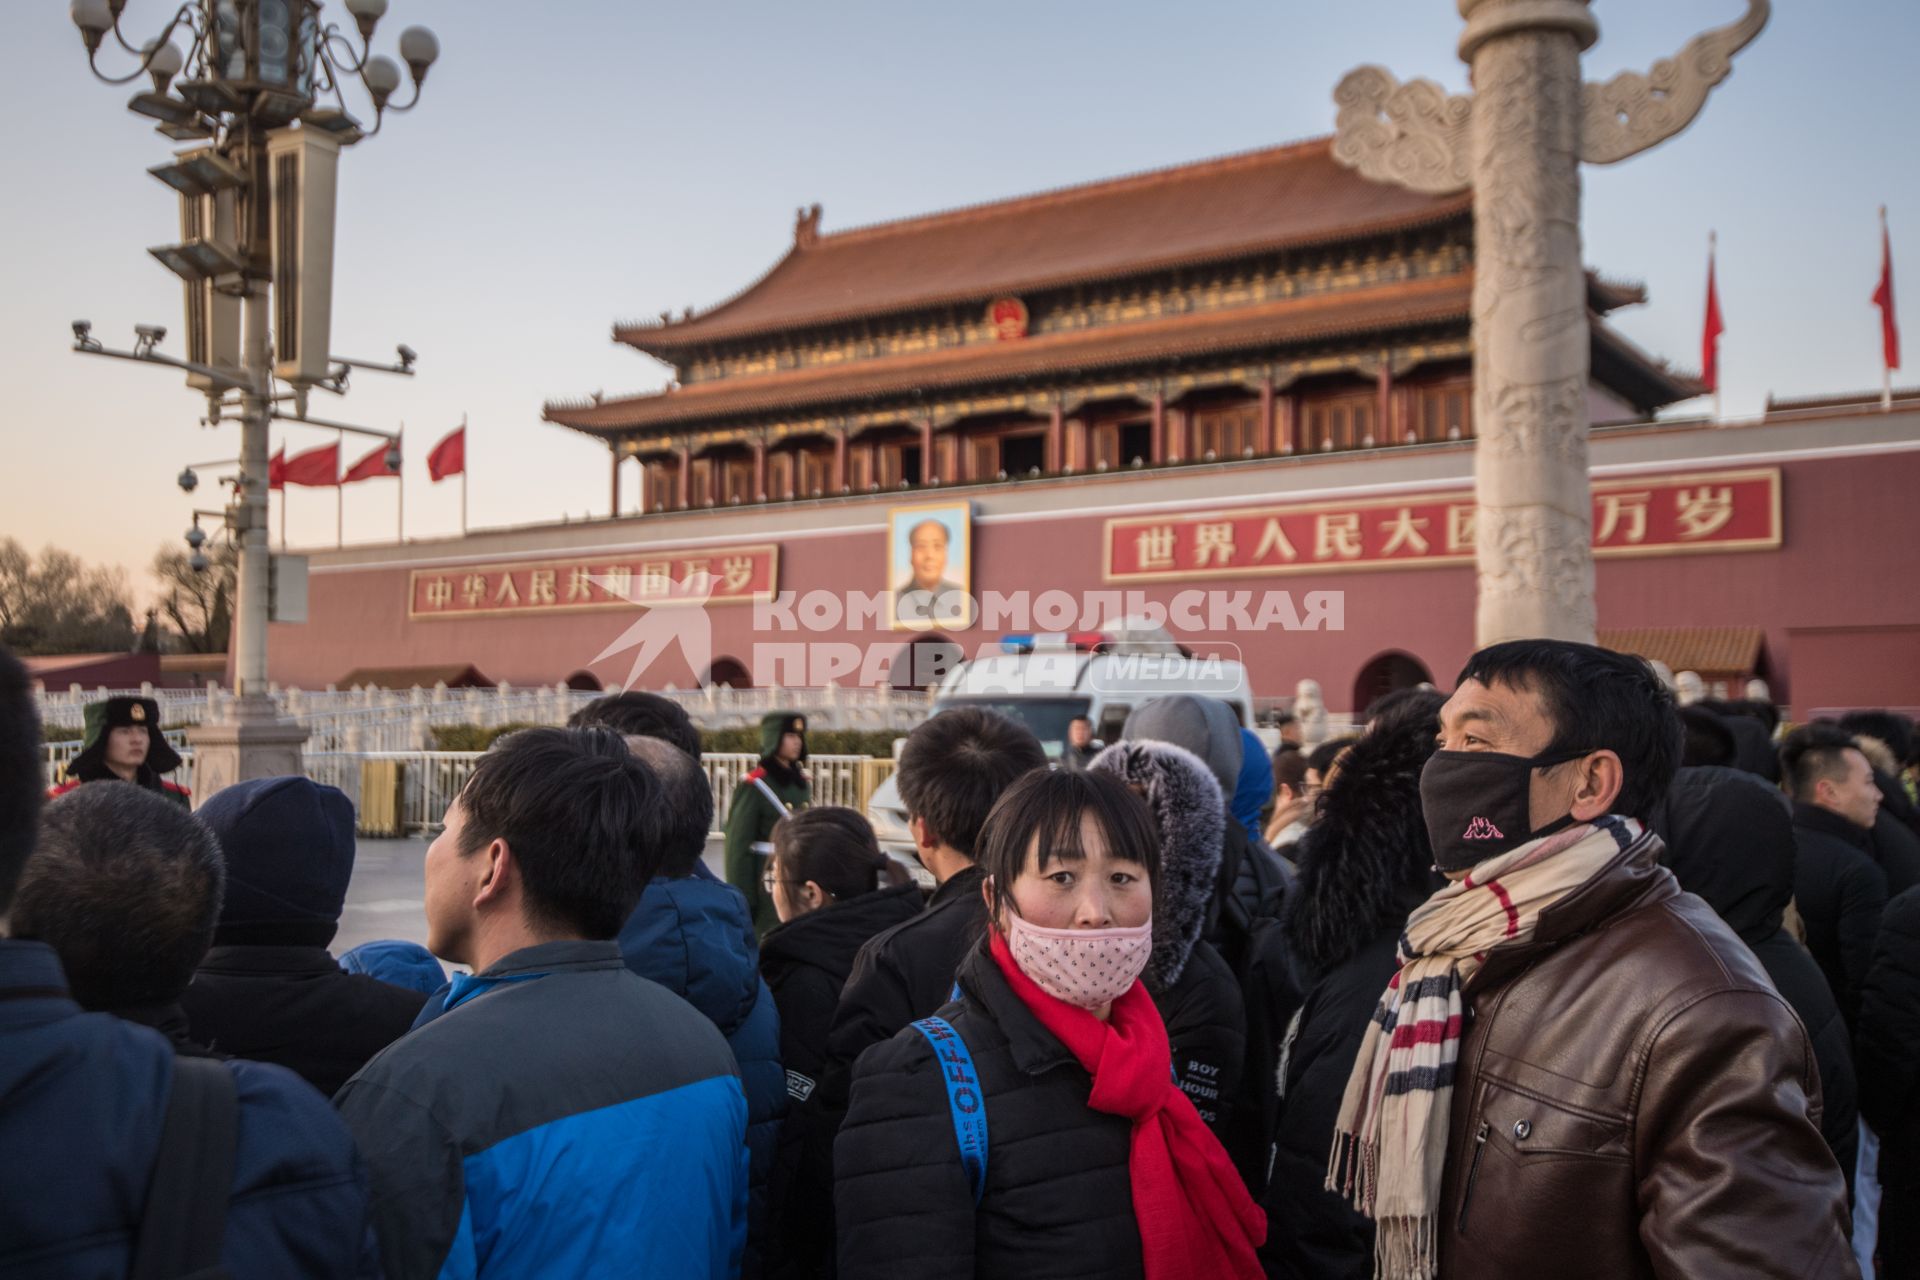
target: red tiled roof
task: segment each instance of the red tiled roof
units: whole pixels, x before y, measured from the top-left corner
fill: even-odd
[[[1764,638],[1762,627],[1698,627],[1676,628],[1601,629],[1596,638],[1601,647],[1662,662],[1675,673],[1689,670],[1701,675],[1755,674]]]
[[[1290,247],[1334,242],[1437,222],[1471,211],[1471,193],[1436,198],[1366,179],[1331,159],[1331,138],[1320,139],[825,235],[805,236],[759,280],[726,302],[690,318],[654,323],[616,323],[614,338],[653,353],[676,351],[694,344],[927,305],[975,300]]]
[[[1299,342],[1436,322],[1465,321],[1470,315],[1473,274],[1463,273],[1361,290],[1336,292],[1209,312],[989,344],[972,344],[919,355],[890,357],[748,377],[707,381],[670,391],[592,403],[548,403],[543,416],[549,421],[589,432],[610,432],[760,410],[999,380],[1019,375],[1091,370],[1157,356],[1187,356],[1288,342]]]

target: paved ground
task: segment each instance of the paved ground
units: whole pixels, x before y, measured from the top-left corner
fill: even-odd
[[[333,949],[336,954],[366,941],[394,938],[426,943],[426,927],[423,912],[423,860],[429,842],[423,839],[397,840],[361,839],[357,845],[355,868]],[[710,842],[705,861],[716,874],[720,873],[720,843]]]

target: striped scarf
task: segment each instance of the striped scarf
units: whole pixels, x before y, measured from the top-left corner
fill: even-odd
[[[1376,1222],[1375,1273],[1378,1280],[1430,1280],[1437,1268],[1436,1225],[1462,1023],[1462,991],[1493,948],[1532,940],[1542,913],[1592,878],[1629,847],[1651,839],[1634,820],[1609,816],[1535,840],[1478,865],[1465,878],[1441,889],[1412,913],[1398,946],[1399,969],[1389,983],[1365,1033],[1339,1112],[1326,1185]]]

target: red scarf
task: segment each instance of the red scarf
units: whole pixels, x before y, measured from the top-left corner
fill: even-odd
[[[1009,986],[1046,1029],[1064,1045],[1093,1077],[1089,1105],[1096,1111],[1125,1117],[1132,1122],[1129,1173],[1147,1280],[1218,1280],[1225,1277],[1263,1277],[1255,1250],[1265,1240],[1267,1223],[1222,1147],[1172,1077],[1169,1041],[1160,1013],[1139,981],[1112,1004],[1107,1022],[1044,993],[1015,963],[1002,936],[991,934],[991,953]]]

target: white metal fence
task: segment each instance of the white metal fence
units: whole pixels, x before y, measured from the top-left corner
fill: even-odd
[[[357,813],[362,812],[364,767],[368,762],[392,762],[399,766],[400,801],[397,812],[398,827],[407,834],[426,834],[440,827],[446,808],[467,780],[482,752],[395,751],[387,752],[308,752],[305,757],[306,773],[315,781],[340,788],[353,801]],[[811,756],[806,766],[812,782],[812,804],[853,807],[862,811],[874,787],[893,770],[893,761],[858,756]],[[752,754],[710,753],[702,758],[715,801],[714,836],[721,833],[736,787],[759,761]]]

